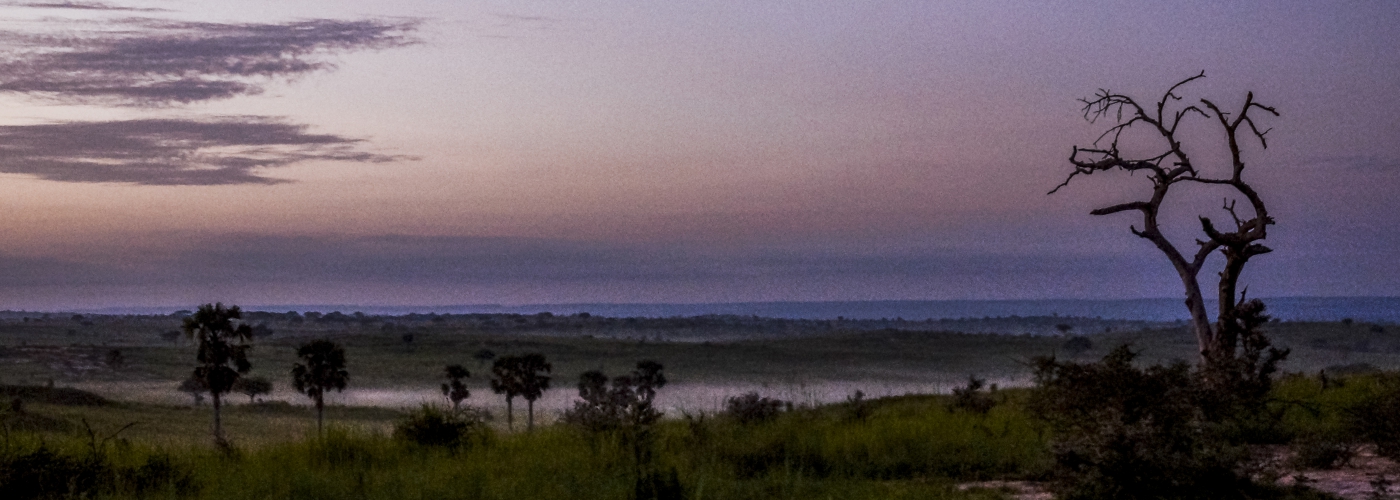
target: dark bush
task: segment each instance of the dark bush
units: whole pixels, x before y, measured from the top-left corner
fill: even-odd
[[[77,458],[57,453],[46,446],[41,445],[36,449],[6,457],[0,464],[0,497],[9,500],[56,498],[74,498],[95,496],[101,486],[110,483],[111,471],[106,462],[98,457]]]
[[[984,379],[980,379],[970,375],[967,385],[953,389],[952,394],[951,409],[986,415],[995,405],[995,400],[986,392],[982,390],[986,384]]]
[[[1248,389],[1234,389],[1224,384],[1248,376],[1208,378],[1184,362],[1140,368],[1133,365],[1136,354],[1124,345],[1095,363],[1060,362],[1052,358],[1035,359],[1036,388],[1029,403],[1031,412],[1046,421],[1053,431],[1052,449],[1056,487],[1063,499],[1136,499],[1247,498],[1264,491],[1250,479],[1256,467],[1234,415],[1226,411],[1244,407]],[[1240,390],[1225,397],[1221,391]]]
[[[455,449],[471,445],[475,441],[485,438],[487,431],[481,417],[472,411],[452,412],[429,405],[424,405],[395,425],[394,437],[418,445]]]
[[[649,472],[644,474],[635,482],[633,498],[637,500],[682,500],[686,497],[684,489],[680,483],[676,468],[670,468],[667,473]]]
[[[763,422],[774,420],[787,402],[760,396],[757,392],[750,392],[743,395],[727,398],[726,413],[741,423],[745,424]]]
[[[1393,459],[1400,459],[1400,375],[1390,373],[1377,376],[1378,387],[1376,391],[1350,407],[1346,409],[1346,428],[1351,435],[1359,437],[1376,445],[1378,455]]]
[[[1079,335],[1068,338],[1062,345],[1062,348],[1071,354],[1078,355],[1090,350],[1093,348],[1093,344],[1092,340],[1085,336]]]
[[[200,487],[191,470],[174,462],[168,454],[160,453],[148,456],[143,464],[130,470],[126,474],[127,483],[132,491],[142,497],[157,493],[173,493],[177,496],[183,497],[192,495],[198,491]]]

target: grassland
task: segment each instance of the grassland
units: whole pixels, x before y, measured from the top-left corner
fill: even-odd
[[[1122,342],[1134,345],[1146,362],[1194,358],[1194,339],[1174,324],[1108,324],[1064,318],[965,320],[963,326],[1005,325],[1008,334],[968,334],[929,326],[957,327],[957,322],[814,322],[725,317],[627,321],[615,318],[496,315],[365,317],[331,321],[263,314],[250,319],[263,327],[254,342],[253,371],[285,387],[295,345],[313,338],[330,338],[346,346],[354,391],[413,390],[432,398],[444,364],[461,363],[480,373],[482,364],[472,356],[485,348],[499,354],[542,352],[555,364],[555,402],[570,402],[577,374],[593,368],[620,374],[642,358],[663,362],[671,383],[661,396],[705,386],[771,392],[782,386],[833,384],[840,391],[816,394],[773,422],[748,426],[714,414],[715,408],[671,406],[656,431],[654,470],[672,474],[690,498],[1002,498],[1006,492],[957,486],[989,479],[1039,479],[1046,473],[1047,436],[1021,408],[1030,357],[1050,354],[1090,361]],[[223,423],[237,450],[233,455],[218,453],[209,443],[210,408],[196,405],[173,388],[190,371],[194,346],[165,334],[178,328],[178,318],[163,316],[0,317],[0,382],[12,385],[91,389],[106,400],[11,394],[25,400],[22,412],[6,412],[5,454],[54,449],[58,456],[89,457],[99,448],[109,471],[136,471],[165,459],[181,477],[165,477],[156,488],[120,481],[100,492],[109,497],[297,498],[632,498],[637,478],[632,457],[616,438],[592,436],[558,424],[530,433],[504,431],[498,401],[478,372],[468,404],[491,408],[498,416],[488,437],[468,449],[452,451],[412,445],[391,437],[392,429],[417,404],[331,405],[326,412],[333,431],[316,439],[311,410],[285,388],[257,405],[232,395]],[[1400,344],[1386,334],[1391,324],[1271,323],[1274,343],[1293,349],[1285,370],[1309,373],[1367,365],[1385,369],[1400,368]],[[969,374],[1001,382],[997,405],[987,416],[950,409],[947,396],[934,395],[966,380]],[[1314,377],[1293,376],[1279,388],[1281,396],[1317,403],[1299,408],[1338,407],[1365,383],[1340,392],[1320,390]],[[1070,352],[1061,336],[1016,334],[1052,323],[1090,332],[1093,348]],[[1338,426],[1335,411],[1290,413],[1292,427],[1313,430]],[[862,403],[840,402],[857,389],[890,388],[890,396]],[[900,396],[895,389],[927,394]]]

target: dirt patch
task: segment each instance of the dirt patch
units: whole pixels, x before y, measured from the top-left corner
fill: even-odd
[[[1281,485],[1302,484],[1350,500],[1363,500],[1400,497],[1400,465],[1394,461],[1377,455],[1373,446],[1365,446],[1346,466],[1331,470],[1304,470],[1290,471],[1280,481]]]

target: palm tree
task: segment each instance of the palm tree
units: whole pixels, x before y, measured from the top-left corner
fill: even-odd
[[[321,339],[304,344],[297,349],[297,356],[304,362],[295,364],[291,370],[294,388],[314,400],[317,412],[318,435],[322,432],[323,426],[324,397],[327,390],[343,391],[348,380],[348,373],[345,369],[346,361],[343,347],[329,340]]]
[[[517,396],[524,397],[528,403],[528,429],[533,431],[533,404],[549,387],[550,377],[542,374],[552,372],[552,365],[548,363],[543,355],[538,353],[519,356],[506,356],[497,358],[493,364],[491,386],[494,393],[506,395],[508,427],[513,430],[513,398]]]
[[[460,365],[447,365],[444,370],[448,382],[441,384],[442,394],[452,402],[454,412],[460,411],[460,402],[470,397],[470,392],[463,383],[462,379],[470,377],[470,372]]]
[[[251,327],[241,321],[241,309],[237,306],[225,307],[220,303],[201,305],[195,313],[185,318],[183,324],[184,334],[198,342],[197,365],[191,376],[210,393],[213,404],[213,435],[218,442],[224,439],[221,426],[221,397],[230,391],[241,375],[248,372],[251,366],[247,359],[247,351],[252,347],[246,343],[251,339]]]

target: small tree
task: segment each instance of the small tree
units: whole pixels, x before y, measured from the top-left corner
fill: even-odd
[[[250,399],[250,405],[254,402],[256,396],[270,394],[273,389],[273,385],[271,381],[263,377],[241,377],[235,384],[233,390],[248,396]]]
[[[470,397],[470,392],[462,381],[465,378],[470,377],[470,372],[460,365],[449,365],[445,367],[444,372],[449,382],[441,384],[441,390],[444,396],[448,398],[452,403],[454,412],[460,411],[460,402]]]
[[[201,305],[194,314],[185,318],[183,324],[183,332],[198,343],[197,364],[191,375],[210,393],[213,404],[213,433],[216,440],[223,442],[223,436],[220,417],[222,396],[230,391],[240,375],[249,371],[251,366],[247,358],[247,351],[252,347],[247,344],[251,336],[251,327],[241,321],[241,309],[237,306],[225,307],[220,303]]]
[[[192,398],[195,406],[202,405],[207,391],[202,382],[191,376],[180,383],[176,390],[189,394]]]
[[[325,339],[305,343],[297,349],[297,355],[303,362],[294,364],[291,371],[293,378],[293,385],[295,389],[313,399],[317,413],[318,435],[323,429],[324,397],[328,390],[344,391],[348,380],[348,375],[344,350],[340,345]]]
[[[508,427],[513,430],[513,398],[519,396],[525,398],[528,404],[528,429],[533,431],[533,404],[549,387],[550,377],[544,374],[552,371],[552,366],[541,353],[518,356],[506,356],[497,358],[493,364],[491,386],[493,392],[505,395],[507,400],[507,415]]]

